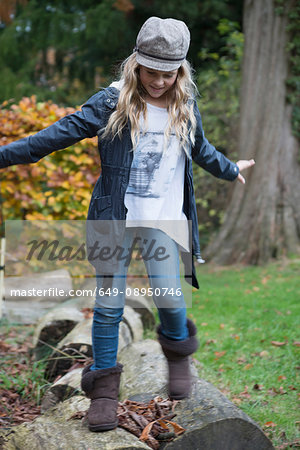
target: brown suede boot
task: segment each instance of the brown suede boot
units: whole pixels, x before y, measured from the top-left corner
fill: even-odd
[[[123,366],[119,363],[114,367],[91,371],[90,369],[91,365],[83,369],[81,383],[82,390],[86,393],[87,397],[91,399],[91,403],[88,412],[88,417],[89,429],[92,431],[104,431],[113,429],[118,426],[118,422],[117,413],[120,378]]]
[[[182,341],[171,340],[161,334],[161,325],[157,326],[158,340],[161,345],[163,352],[167,359],[168,363],[169,377],[168,392],[170,399],[180,400],[189,396],[192,383],[192,378],[191,378],[189,357],[198,347],[198,341],[196,337],[197,329],[193,322],[189,319],[187,319],[187,325],[189,333],[189,337]]]

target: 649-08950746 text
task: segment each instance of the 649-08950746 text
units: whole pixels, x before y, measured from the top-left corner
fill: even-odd
[[[149,288],[126,287],[125,291],[121,291],[117,288],[96,288],[95,296],[97,292],[99,296],[112,296],[123,295],[136,297],[141,296],[155,296],[159,297],[170,296],[181,296],[182,294],[181,288],[155,288],[147,287]]]

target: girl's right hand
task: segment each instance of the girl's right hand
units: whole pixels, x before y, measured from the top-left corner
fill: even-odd
[[[239,173],[237,177],[237,180],[243,184],[245,184],[245,179],[241,174],[240,172],[253,166],[255,163],[254,159],[250,159],[252,160],[240,160],[236,163],[239,168]]]

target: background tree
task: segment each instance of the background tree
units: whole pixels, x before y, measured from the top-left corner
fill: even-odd
[[[294,12],[295,2],[288,0],[280,11],[276,11],[275,0],[246,0],[244,4],[244,26],[245,40],[241,94],[239,140],[239,159],[256,159],[256,165],[246,176],[246,187],[235,184],[231,201],[226,213],[222,228],[207,250],[214,261],[224,264],[236,262],[255,263],[265,263],[269,258],[288,253],[296,253],[299,249],[300,219],[300,191],[299,187],[300,171],[297,139],[293,134],[291,125],[292,105],[287,102],[287,86],[289,54],[286,47],[289,37],[287,30],[288,19]]]

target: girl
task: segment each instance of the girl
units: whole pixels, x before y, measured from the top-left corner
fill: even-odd
[[[211,145],[204,136],[200,114],[195,100],[196,88],[191,77],[191,70],[186,58],[191,36],[186,25],[179,20],[150,17],[138,33],[135,50],[123,64],[121,80],[91,97],[81,110],[64,118],[39,133],[0,148],[0,167],[35,162],[53,151],[67,147],[84,138],[98,134],[102,173],[94,188],[88,214],[87,247],[94,250],[88,256],[96,270],[98,293],[96,297],[92,334],[94,363],[82,371],[82,388],[91,400],[88,417],[90,431],[107,431],[118,426],[117,401],[122,365],[117,362],[118,331],[123,312],[128,263],[112,254],[111,258],[95,257],[95,241],[132,250],[134,243],[156,242],[160,249],[155,258],[144,258],[151,287],[155,293],[153,299],[158,309],[160,324],[157,329],[158,339],[168,362],[169,374],[168,393],[172,399],[182,399],[189,395],[191,384],[189,357],[197,348],[196,327],[186,316],[186,305],[180,288],[179,273],[179,250],[187,250],[201,262],[195,201],[192,182],[192,160],[218,178],[246,183],[240,172],[254,164],[253,160],[233,163]],[[198,287],[193,261],[189,264],[186,253],[182,253],[185,268],[191,272],[186,278],[193,286]],[[193,222],[191,232],[176,232],[176,227],[166,226],[171,220],[172,224]],[[119,294],[115,296],[99,294],[109,292],[109,287]],[[100,230],[95,225],[95,220],[100,222]],[[149,220],[155,221],[156,225],[149,224]]]

